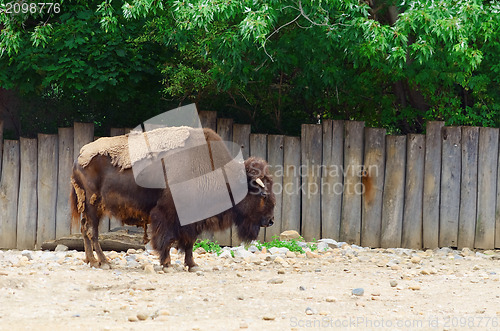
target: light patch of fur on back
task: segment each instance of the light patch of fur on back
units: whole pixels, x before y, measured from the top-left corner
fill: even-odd
[[[103,137],[82,147],[78,159],[78,164],[85,168],[97,154],[111,157],[112,166],[118,166],[122,170],[132,168],[131,158],[135,162],[151,157],[151,154],[156,155],[178,148],[184,147],[185,141],[189,138],[191,130],[200,130],[183,126],[181,127],[160,128],[143,133],[135,131],[125,135],[112,137]],[[132,151],[129,151],[129,138],[133,141],[142,142],[138,144],[134,144]],[[145,142],[146,140],[149,145],[149,149]]]

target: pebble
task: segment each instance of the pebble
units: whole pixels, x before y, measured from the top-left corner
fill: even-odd
[[[60,244],[58,244],[55,249],[54,251],[57,252],[61,252],[66,251],[68,250],[68,246]]]
[[[306,257],[309,258],[316,258],[320,257],[320,255],[313,252],[307,251],[306,253]]]
[[[299,290],[301,291],[305,291],[307,289],[303,286],[299,286]]]
[[[126,253],[129,255],[136,254],[137,252],[135,249],[131,248],[129,249],[128,249]]]
[[[275,320],[276,317],[273,315],[265,315],[261,318],[264,320],[270,321]]]
[[[267,281],[269,282],[266,283],[273,284],[281,284],[283,283],[283,279],[277,278],[273,278]]]
[[[280,271],[279,269],[277,273],[280,274],[285,274],[285,269],[280,269]]]
[[[151,274],[155,274],[156,272],[153,265],[151,264],[147,264],[146,266],[145,264],[144,270],[146,273]]]
[[[338,301],[336,297],[330,296],[331,297],[327,297],[325,298],[326,302],[336,302]]]
[[[296,256],[297,255],[293,252],[290,251],[286,252],[285,256],[288,258],[295,258]]]
[[[411,258],[411,262],[415,264],[417,264],[421,262],[422,260],[423,259],[419,256],[414,256]]]
[[[410,284],[409,289],[416,291],[414,290],[419,290],[421,289],[420,285],[414,284],[416,285],[411,285]]]
[[[300,238],[300,234],[297,231],[293,230],[289,230],[282,232],[280,235],[280,240],[282,241],[294,239],[298,239]]]
[[[136,315],[132,315],[128,317],[128,321],[131,322],[137,322],[139,320],[137,316]]]
[[[363,296],[364,292],[364,289],[362,288],[356,288],[352,290],[352,294],[356,296]]]
[[[141,321],[148,319],[149,316],[147,316],[149,315],[143,312],[141,312],[137,314],[137,315],[138,320],[142,320]]]
[[[392,287],[396,287],[398,284],[398,282],[394,280],[391,280],[390,283],[391,288]]]
[[[316,311],[311,308],[312,307],[307,307],[305,311],[306,315],[311,315],[316,314]]]

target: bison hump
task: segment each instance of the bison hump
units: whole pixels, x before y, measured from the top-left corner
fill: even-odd
[[[171,150],[183,147],[190,134],[194,130],[201,130],[184,126],[180,127],[174,127],[160,128],[145,132],[132,131],[128,134],[114,137],[103,137],[82,147],[78,159],[78,164],[83,167],[87,166],[95,156],[100,155],[109,156],[113,165],[121,168],[122,170],[131,168],[133,163],[149,158],[152,153],[156,155],[167,152]]]

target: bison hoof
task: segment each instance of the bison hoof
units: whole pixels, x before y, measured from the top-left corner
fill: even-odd
[[[193,272],[202,271],[202,270],[198,265],[194,265],[194,266],[189,267],[189,272]]]

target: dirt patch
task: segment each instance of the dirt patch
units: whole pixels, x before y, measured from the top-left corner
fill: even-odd
[[[174,253],[172,272],[165,273],[159,266],[157,257],[150,251],[106,252],[113,264],[113,270],[93,269],[83,264],[83,252],[0,251],[0,330],[65,330],[72,329],[95,330],[300,330],[323,329],[364,330],[370,329],[433,330],[500,329],[500,251],[490,251],[486,254],[445,249],[424,252],[401,249],[369,249],[340,244],[331,246],[324,251],[297,255],[284,249],[251,253],[241,248],[234,249],[234,259],[227,249],[221,256],[201,252],[195,253],[195,260],[204,271],[189,273],[181,266],[183,255]]]

